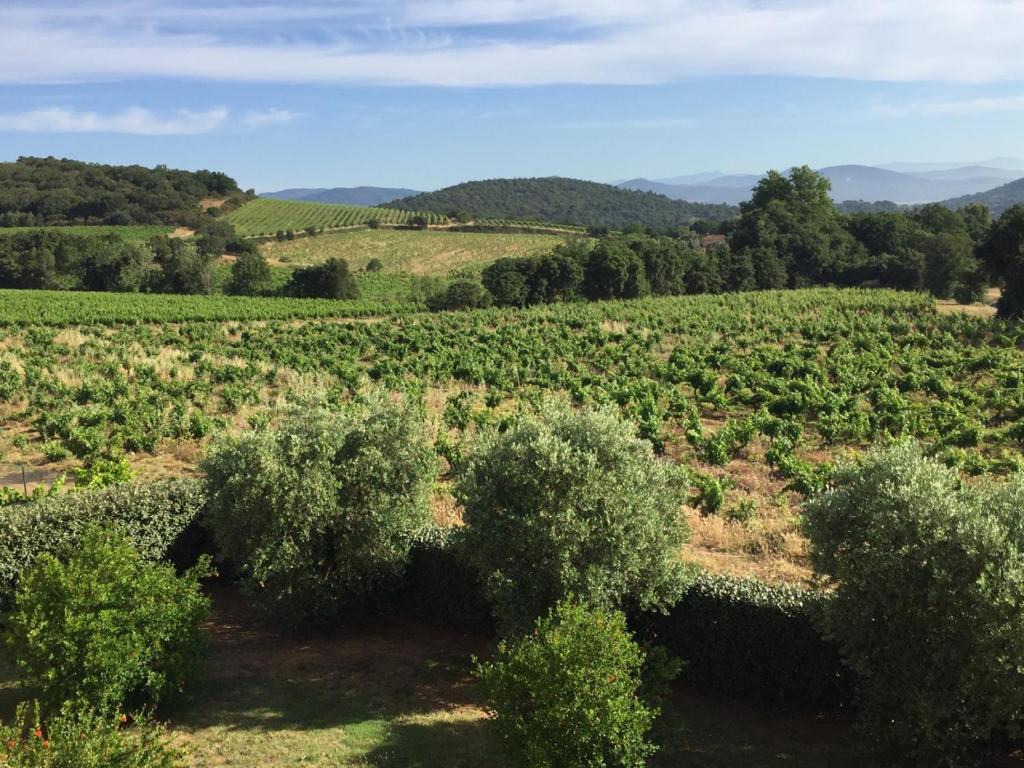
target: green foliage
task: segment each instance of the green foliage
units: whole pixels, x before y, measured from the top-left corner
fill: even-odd
[[[1024,314],[1024,204],[1020,204],[1008,209],[993,227],[989,236],[979,249],[979,256],[988,270],[1003,286],[1003,291],[998,304],[999,315],[1006,317],[1018,317]]]
[[[256,296],[268,293],[272,286],[272,277],[270,267],[265,257],[258,252],[242,253],[232,265],[230,279],[226,287],[226,292],[235,295],[245,295]]]
[[[133,548],[125,535],[96,528],[86,532],[79,549],[63,562],[49,555],[41,555],[22,576],[12,613],[7,618],[7,642],[27,684],[38,691],[46,711],[57,712],[65,702],[76,702],[106,711],[156,702],[184,689],[201,660],[204,642],[199,626],[210,606],[199,585],[208,568],[202,563],[179,578],[172,565],[148,563]]]
[[[243,582],[265,609],[285,619],[318,622],[336,621],[353,602],[366,600],[401,573],[416,535],[430,522],[429,495],[436,471],[435,456],[424,433],[422,419],[408,404],[393,404],[382,397],[338,411],[308,403],[287,414],[278,429],[258,431],[224,441],[214,448],[202,464],[210,497],[209,521],[220,552],[239,572]]]
[[[64,559],[81,548],[86,531],[93,527],[114,528],[125,532],[140,555],[149,560],[159,560],[169,553],[203,509],[205,501],[200,482],[190,480],[166,480],[140,485],[120,485],[56,495],[6,508],[0,516],[0,606],[8,604],[13,597],[20,572],[30,566],[41,553]]]
[[[116,459],[96,459],[85,466],[74,470],[76,491],[88,489],[101,488],[113,485],[129,483],[135,477],[129,461],[123,456]]]
[[[485,287],[477,280],[462,278],[458,278],[449,283],[445,290],[428,298],[426,304],[431,311],[454,311],[470,309],[485,308],[491,305],[492,301],[491,295]]]
[[[497,659],[479,667],[480,681],[499,732],[519,765],[535,768],[578,766],[590,768],[642,768],[656,749],[646,736],[658,712],[638,696],[644,655],[627,630],[623,614],[588,608],[571,600],[561,601],[546,617],[538,618],[533,633],[514,641],[499,644]]]
[[[94,710],[75,705],[64,706],[59,713],[42,722],[39,705],[19,704],[13,724],[5,726],[0,722],[0,763],[7,768],[183,768],[186,764],[183,754],[172,745],[162,728],[141,715],[135,716],[130,727],[119,713],[100,714]]]
[[[375,221],[378,227],[382,224],[396,225],[409,223],[418,214],[392,208],[379,208],[264,198],[256,198],[224,217],[233,226],[241,236],[277,236],[278,240],[289,239],[288,235],[314,227],[320,232],[329,230],[370,224]],[[427,221],[432,224],[443,223],[448,220],[443,214],[426,214]]]
[[[346,260],[332,257],[320,264],[297,269],[293,272],[290,280],[283,291],[288,295],[301,298],[354,299],[358,297],[358,287],[354,277],[350,272]]]
[[[0,163],[0,227],[81,224],[106,224],[110,225],[189,223],[197,219],[200,199],[210,196],[242,195],[235,181],[224,174],[204,170],[194,172],[168,169],[162,166],[150,169],[139,166],[117,166],[87,163],[64,159],[23,157],[14,162]]]
[[[977,742],[988,740],[996,731],[1018,732],[1024,698],[1024,531],[1019,522],[1024,499],[1024,477],[1003,484],[962,488],[955,473],[925,456],[915,444],[905,443],[869,453],[861,465],[844,466],[835,473],[831,487],[805,506],[805,530],[811,542],[813,564],[835,596],[825,607],[824,628],[837,642],[856,677],[860,722],[867,736],[895,761],[916,766],[961,766],[971,763]]]
[[[577,413],[563,403],[548,400],[536,415],[520,415],[505,431],[489,430],[480,437],[460,472],[454,493],[464,508],[468,555],[481,577],[497,617],[505,627],[522,629],[569,593],[602,607],[663,607],[676,599],[684,586],[684,569],[676,554],[689,535],[682,514],[688,483],[684,470],[655,458],[650,443],[636,437],[634,428],[609,409]]]
[[[736,209],[730,206],[703,204],[672,200],[661,195],[622,189],[609,185],[571,179],[551,177],[526,179],[500,179],[468,182],[434,192],[421,194],[389,203],[390,207],[410,210],[431,211],[441,215],[454,210],[469,211],[478,223],[483,218],[531,220],[589,227],[623,228],[638,222],[651,227],[673,227],[684,226],[698,219],[720,221],[734,217]]]

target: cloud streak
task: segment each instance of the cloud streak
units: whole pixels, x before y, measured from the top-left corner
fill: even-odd
[[[857,0],[559,0],[359,0],[298,6],[253,0],[99,2],[60,0],[9,0],[0,34],[0,82],[21,84],[121,80],[158,77],[251,82],[456,86],[575,84],[655,84],[708,75],[808,76],[879,81],[934,81],[989,82],[1024,80],[1024,57],[1019,55],[1019,30],[1024,28],[1024,2],[997,0],[895,0],[870,4]]]
[[[192,135],[210,133],[236,125],[245,130],[252,130],[271,125],[279,125],[295,119],[295,114],[284,110],[272,109],[262,112],[249,112],[236,121],[232,121],[230,109],[218,107],[205,111],[177,110],[168,114],[158,114],[140,107],[131,107],[118,112],[107,114],[61,107],[51,107],[0,115],[0,132],[65,133],[109,133],[151,136]]]

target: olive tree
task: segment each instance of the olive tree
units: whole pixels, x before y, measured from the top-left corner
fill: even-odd
[[[837,642],[857,679],[860,722],[871,742],[888,751],[889,763],[930,766],[969,764],[976,741],[989,739],[996,730],[1016,730],[1024,712],[1024,529],[1019,512],[1024,506],[1024,479],[972,488],[961,487],[954,472],[926,457],[915,444],[903,443],[870,453],[861,464],[842,467],[835,474],[831,486],[805,506],[805,530],[811,542],[814,566],[834,598],[825,604],[823,628]]]
[[[350,603],[371,598],[377,589],[402,571],[415,536],[430,522],[429,496],[437,465],[419,415],[408,406],[379,397],[338,411],[322,406],[302,406],[287,414],[278,428],[251,432],[219,443],[202,463],[209,495],[209,521],[221,554],[239,571],[243,583],[266,609],[283,618],[317,622],[334,620]]]
[[[507,629],[523,629],[569,593],[599,608],[662,608],[681,595],[686,573],[677,553],[689,535],[681,510],[689,486],[685,470],[656,458],[650,443],[637,437],[633,426],[611,409],[577,413],[564,403],[548,400],[536,414],[521,415],[504,432],[490,431],[479,437],[460,472],[454,493],[464,508],[468,558],[480,574],[497,619]]]

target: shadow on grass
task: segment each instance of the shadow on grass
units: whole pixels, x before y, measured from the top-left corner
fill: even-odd
[[[457,720],[423,723],[419,722],[397,723],[392,726],[383,742],[364,756],[361,764],[375,768],[431,768],[442,765],[446,768],[506,768],[510,764],[502,758],[501,746],[493,732],[489,721],[477,718],[472,720]]]

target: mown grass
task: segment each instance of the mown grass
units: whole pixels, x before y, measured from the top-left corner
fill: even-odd
[[[478,269],[502,257],[514,257],[549,251],[566,239],[558,235],[450,232],[439,230],[398,230],[382,228],[323,234],[315,237],[304,237],[289,241],[271,241],[260,247],[271,263],[298,265],[320,263],[331,257],[345,258],[352,269],[361,270],[374,258],[380,259],[385,272],[403,272],[415,275],[445,275],[457,270]]]

